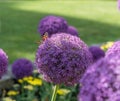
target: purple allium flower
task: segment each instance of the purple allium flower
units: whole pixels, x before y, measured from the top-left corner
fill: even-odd
[[[32,62],[26,59],[22,58],[21,59],[17,59],[12,65],[12,71],[14,75],[17,79],[23,78],[23,77],[32,75],[33,67],[33,66]]]
[[[45,80],[49,82],[52,82],[56,84],[74,85],[74,84],[79,82],[79,80],[85,71],[88,66],[91,65],[92,61],[92,57],[91,53],[90,53],[87,45],[79,38],[75,36],[73,36],[69,34],[63,33],[58,33],[60,34],[55,34],[53,35],[49,38],[44,41],[39,47],[36,54],[36,62],[35,60],[36,65],[38,68],[39,72],[43,74]]]
[[[118,8],[120,11],[120,0],[118,0]]]
[[[116,41],[112,46],[112,47],[109,48],[106,53],[106,57],[111,57],[115,55],[116,53],[116,55],[120,54],[120,41]]]
[[[100,47],[96,46],[91,46],[90,45],[89,50],[92,54],[94,62],[95,62],[101,58],[105,56],[105,53]]]
[[[78,36],[78,32],[76,28],[72,26],[68,26],[67,34],[68,33],[72,35],[77,36]]]
[[[56,16],[47,16],[45,17],[41,20],[39,24],[38,31],[41,35],[44,35],[45,32],[47,32],[49,36],[49,37],[53,34],[55,34],[59,32],[67,32],[67,28],[68,28],[67,22],[64,18]]]
[[[110,58],[103,58],[98,61],[87,69],[83,76],[81,80],[81,87],[80,92],[78,97],[78,101],[120,101],[120,55],[116,56],[114,56]]]
[[[5,52],[1,49],[0,50],[0,79],[7,70],[8,62],[8,57]]]

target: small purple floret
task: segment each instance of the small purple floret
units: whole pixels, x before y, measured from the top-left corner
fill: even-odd
[[[3,73],[4,75],[7,70],[8,64],[8,57],[5,52],[1,49],[0,50],[0,79],[3,75]]]
[[[112,56],[120,54],[120,41],[116,41],[112,46],[112,47],[109,48],[106,53],[106,57],[112,57]]]
[[[38,27],[38,31],[42,36],[47,32],[49,36],[49,37],[53,34],[55,34],[61,32],[67,32],[67,28],[68,28],[67,22],[64,18],[56,16],[47,16],[43,18],[40,22]]]
[[[72,26],[68,26],[67,34],[68,33],[72,35],[77,36],[78,36],[78,32],[76,28]]]
[[[32,75],[33,67],[33,65],[31,61],[23,58],[19,59],[17,59],[12,65],[12,71],[14,75],[17,79],[20,79],[24,77]]]
[[[94,62],[95,62],[101,58],[105,56],[105,53],[100,47],[96,46],[91,46],[90,45],[89,50],[92,54]]]

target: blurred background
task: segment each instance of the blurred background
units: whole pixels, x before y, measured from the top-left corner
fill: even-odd
[[[40,20],[44,17],[48,15],[56,15],[64,17],[68,22],[68,24],[72,25],[76,27],[79,33],[79,37],[89,45],[96,44],[101,44],[108,41],[112,41],[119,40],[120,38],[120,12],[117,8],[117,0],[29,0],[31,1],[25,0],[0,0],[0,48],[1,48],[8,54],[9,58],[9,62],[10,64],[15,60],[18,58],[26,58],[31,60],[34,61],[36,51],[38,47],[37,41],[41,40],[39,33],[37,32],[38,28],[38,24]]]

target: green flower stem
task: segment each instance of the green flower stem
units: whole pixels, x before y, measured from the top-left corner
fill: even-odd
[[[59,85],[55,85],[52,97],[51,101],[56,101],[57,89],[58,91]]]
[[[6,93],[6,90],[4,88],[2,91],[2,98],[4,98]]]

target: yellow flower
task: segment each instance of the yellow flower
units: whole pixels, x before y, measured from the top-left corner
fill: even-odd
[[[26,81],[28,80],[28,77],[24,77],[23,80]]]
[[[41,86],[42,84],[42,80],[37,78],[35,78],[32,80],[26,81],[30,84],[36,86]]]
[[[106,50],[106,45],[102,45],[101,48],[102,50]]]
[[[106,42],[105,44],[101,45],[101,49],[105,51],[109,48],[115,43],[111,41],[112,42]]]
[[[38,73],[38,70],[34,70],[33,73]]]
[[[110,48],[114,43],[115,42],[107,42],[107,47]]]
[[[57,92],[57,94],[61,95],[65,95],[69,93],[71,91],[67,89],[58,89]]]
[[[4,101],[17,101],[12,99],[13,98],[7,97],[5,97],[1,100]]]
[[[26,81],[32,80],[34,78],[31,76],[27,76],[29,77],[24,77],[23,80]]]
[[[31,101],[38,101],[38,99],[36,98]]]
[[[19,83],[23,83],[23,80],[21,79],[18,80]]]
[[[34,78],[31,76],[29,76],[28,79],[31,80]]]
[[[34,89],[32,85],[28,85],[23,87],[25,88],[23,89],[33,90]]]
[[[7,92],[7,95],[10,96],[14,96],[20,93],[17,91],[11,90]]]
[[[41,78],[39,79],[43,78],[42,75],[38,75],[38,78]]]

